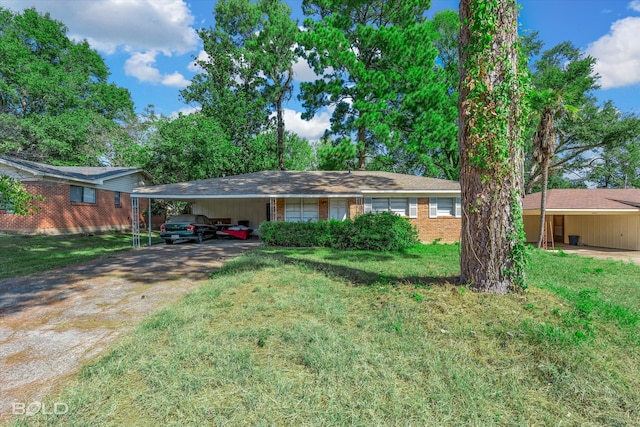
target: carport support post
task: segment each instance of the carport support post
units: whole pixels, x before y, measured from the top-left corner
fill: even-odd
[[[150,247],[152,244],[152,217],[151,206],[152,200],[150,197],[148,200],[148,246]]]

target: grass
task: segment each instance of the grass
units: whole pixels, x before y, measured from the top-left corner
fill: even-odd
[[[43,271],[66,266],[122,251],[132,249],[132,235],[125,233],[114,233],[112,234],[44,236],[0,235],[0,279],[14,277],[26,276],[35,272]],[[142,245],[147,243],[147,236],[141,236]],[[159,240],[156,236],[151,242],[158,242]]]
[[[205,284],[176,303],[152,315],[107,355],[87,366],[58,395],[50,397],[44,407],[52,407],[53,402],[66,402],[70,412],[62,415],[40,415],[17,420],[16,425],[186,425],[265,426],[269,425],[332,426],[469,426],[513,425],[634,426],[640,418],[640,267],[627,263],[592,259],[534,250],[528,273],[529,290],[522,294],[499,296],[476,293],[451,283],[459,272],[457,245],[422,245],[401,254],[323,250],[284,250],[263,248],[230,261]]]

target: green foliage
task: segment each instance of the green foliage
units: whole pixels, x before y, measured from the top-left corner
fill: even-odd
[[[148,134],[140,141],[133,141],[129,144],[124,145],[124,151],[120,151],[118,157],[150,172],[157,183],[170,183],[241,174],[278,168],[278,160],[273,154],[278,139],[274,130],[248,138],[242,146],[234,144],[224,129],[224,125],[212,117],[200,114],[179,115],[173,119],[157,119],[147,125]],[[313,150],[308,141],[292,133],[286,132],[284,136],[284,158],[286,168],[292,170],[312,170],[315,158]]]
[[[0,178],[0,209],[22,216],[29,215],[40,209],[34,202],[45,200],[42,196],[30,194],[21,184],[18,180],[2,175]]]
[[[247,163],[243,157],[242,149],[231,142],[217,121],[204,115],[194,114],[190,115],[179,115],[176,119],[157,122],[157,132],[151,142],[150,149],[145,153],[144,167],[159,182],[163,183],[182,182],[221,176],[244,171]]]
[[[431,3],[427,0],[403,0],[394,2],[394,8],[383,1],[304,0],[303,11],[309,18],[305,20],[306,30],[299,35],[300,44],[305,47],[307,63],[322,77],[313,82],[302,82],[300,98],[305,108],[304,118],[311,118],[321,107],[334,106],[331,121],[331,129],[326,136],[335,138],[342,156],[350,152],[340,147],[350,141],[357,154],[350,159],[339,159],[338,166],[342,169],[347,168],[342,160],[349,160],[352,167],[412,171],[442,175],[438,169],[443,163],[428,162],[430,156],[424,153],[426,147],[434,154],[442,147],[446,152],[441,158],[455,151],[455,105],[445,72],[436,64],[437,51],[433,41],[444,39],[424,17]],[[444,175],[455,176],[454,168],[446,168]]]
[[[41,161],[70,165],[96,165],[100,156],[105,152],[111,134],[119,122],[134,112],[129,92],[108,82],[109,71],[100,55],[91,49],[87,41],[73,42],[67,36],[67,28],[61,23],[52,19],[48,14],[42,15],[32,8],[15,14],[6,9],[0,8],[0,111],[0,115],[9,115],[18,119],[22,130],[19,135],[14,134],[10,144],[3,141],[3,151],[19,151]],[[6,126],[8,120],[2,120],[2,124]]]
[[[303,138],[292,132],[286,131],[283,134],[283,154],[284,168],[288,170],[315,170],[316,157],[313,148],[307,139]],[[278,143],[278,137],[276,129],[261,134],[250,140],[247,145],[250,159],[247,159],[247,163],[252,165],[250,168],[256,171],[280,169],[279,159],[273,155],[274,149]]]
[[[221,0],[216,3],[215,10],[216,25],[214,29],[201,30],[199,34],[209,58],[197,61],[204,71],[195,76],[190,86],[180,93],[185,101],[202,105],[202,113],[218,120],[224,131],[237,146],[247,145],[250,139],[271,127],[269,112],[276,111],[277,133],[277,143],[268,154],[275,159],[279,169],[285,168],[285,137],[284,133],[283,104],[290,96],[293,88],[293,64],[297,58],[295,47],[298,30],[297,23],[290,18],[291,10],[283,1],[261,0],[254,2],[247,0]]]
[[[600,186],[616,187],[625,181],[631,183],[637,161],[633,153],[633,141],[640,139],[640,119],[636,114],[624,114],[609,101],[599,104],[593,93],[598,87],[594,71],[595,59],[586,55],[569,42],[563,42],[542,54],[532,67],[532,77],[534,89],[529,96],[534,112],[530,128],[534,128],[540,119],[540,113],[546,109],[552,113],[553,148],[548,161],[549,176],[556,174],[581,176],[585,180],[598,182]],[[540,161],[540,150],[530,145],[527,155],[528,165],[526,192],[531,193],[542,186],[544,166]],[[602,154],[602,162],[593,160],[593,153]]]
[[[355,166],[353,160],[357,155],[356,148],[352,143],[350,139],[341,139],[336,141],[332,141],[327,138],[323,138],[317,148],[317,152],[318,170],[343,170]]]
[[[584,180],[595,183],[602,188],[640,188],[640,117],[636,114],[623,114],[608,101],[601,108],[586,107],[580,114],[579,118],[568,118],[562,125],[562,132],[561,139],[562,149],[570,145],[576,146],[576,144],[568,144],[570,134],[564,134],[565,130],[570,129],[579,133],[572,138],[577,143],[579,138],[584,145],[593,147],[591,153],[598,153],[597,161],[584,154],[576,156],[573,161],[566,163],[563,170],[578,170],[586,164],[590,166]]]
[[[260,226],[260,236],[265,243],[272,246],[299,247],[328,247],[338,249],[348,249],[390,251],[399,251],[404,250],[418,243],[417,230],[407,219],[387,212],[382,213],[370,213],[357,216],[354,220],[341,221],[333,220],[303,223],[287,222],[263,222]]]

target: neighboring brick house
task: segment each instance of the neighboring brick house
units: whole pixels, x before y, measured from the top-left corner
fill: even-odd
[[[234,223],[247,222],[255,231],[263,221],[310,221],[352,218],[365,212],[380,211],[390,211],[406,217],[418,228],[420,241],[427,242],[439,241],[449,243],[459,241],[461,228],[460,187],[459,182],[386,172],[364,171],[266,171],[255,173],[181,183],[135,188],[131,196],[148,199],[178,200],[190,202],[192,213],[206,215],[212,218],[223,218]]]
[[[32,215],[23,216],[12,213],[10,206],[0,206],[0,231],[29,234],[56,234],[94,232],[116,230],[129,230],[132,226],[132,208],[130,194],[133,188],[147,185],[151,180],[150,175],[141,169],[116,167],[64,167],[52,166],[3,155],[0,159],[0,175],[8,176],[19,180],[31,194],[44,196],[44,201],[34,203],[39,209]],[[148,205],[148,200],[142,200],[138,209],[143,225],[146,220],[142,214]]]

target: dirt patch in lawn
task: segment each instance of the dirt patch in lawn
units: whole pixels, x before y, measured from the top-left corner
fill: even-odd
[[[117,338],[133,329],[148,314],[177,299],[207,279],[209,273],[222,265],[225,261],[260,244],[255,240],[213,240],[205,244],[157,245],[27,277],[0,280],[0,421],[10,421],[14,416],[24,412],[30,403],[37,402],[60,386],[64,379],[76,372],[84,363],[109,349]]]

